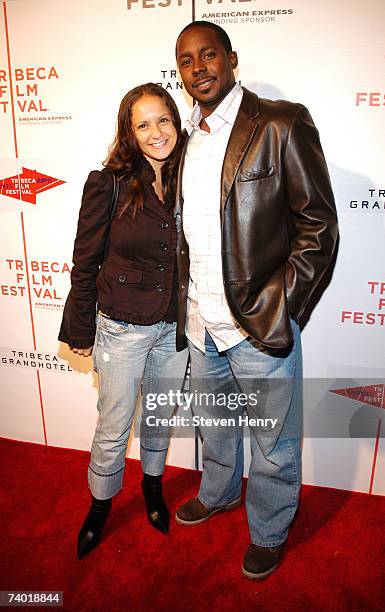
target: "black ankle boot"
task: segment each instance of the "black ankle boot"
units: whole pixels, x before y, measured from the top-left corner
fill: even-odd
[[[165,534],[167,534],[169,530],[169,523],[170,517],[162,492],[162,476],[153,476],[145,474],[141,484],[145,502],[148,519],[152,526]]]
[[[78,559],[82,559],[86,555],[92,551],[99,544],[103,529],[112,506],[112,498],[105,500],[99,500],[93,497],[92,500],[91,506],[79,533],[78,538],[77,553]]]

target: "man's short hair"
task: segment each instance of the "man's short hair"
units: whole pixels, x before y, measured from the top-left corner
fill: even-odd
[[[232,45],[230,39],[228,35],[223,28],[216,24],[208,21],[194,21],[183,28],[179,34],[177,39],[177,43],[182,34],[186,31],[190,29],[195,26],[204,27],[211,29],[216,33],[218,38],[225,49],[226,53],[232,53]],[[175,48],[175,53],[177,52],[177,48]]]

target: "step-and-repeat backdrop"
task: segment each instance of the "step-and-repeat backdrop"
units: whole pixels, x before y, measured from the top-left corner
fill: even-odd
[[[345,0],[311,3],[303,0],[74,0],[7,0],[0,3],[0,212],[1,400],[0,435],[14,439],[78,449],[89,449],[96,420],[97,381],[89,360],[77,358],[56,340],[64,302],[69,286],[72,249],[83,183],[90,169],[99,168],[114,134],[118,105],[126,91],[147,80],[159,83],[173,95],[184,119],[192,108],[176,68],[174,52],[176,36],[189,21],[204,19],[225,27],[240,57],[237,80],[263,97],[297,100],[307,105],[318,127],[333,182],[340,220],[341,238],[334,275],[304,329],[305,397],[304,482],[385,495],[385,392],[384,336],[385,322],[385,156],[383,143],[385,130],[385,52],[383,34],[385,4],[380,0],[368,0],[365,4]],[[169,464],[194,467],[195,444],[192,438],[174,438],[169,455]],[[138,439],[133,436],[128,455],[138,457]]]

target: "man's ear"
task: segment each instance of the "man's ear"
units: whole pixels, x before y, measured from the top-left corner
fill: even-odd
[[[233,70],[235,70],[237,68],[238,64],[238,57],[236,52],[234,51],[233,51],[229,53],[230,64],[231,64]]]

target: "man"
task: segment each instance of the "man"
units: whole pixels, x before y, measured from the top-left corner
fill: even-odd
[[[328,173],[317,131],[306,108],[299,104],[261,99],[235,82],[234,72],[239,60],[224,29],[209,22],[194,22],[183,29],[176,42],[177,63],[186,90],[197,102],[187,126],[189,138],[182,155],[176,209],[178,232],[179,295],[178,348],[185,347],[185,332],[190,346],[192,382],[198,381],[201,389],[240,396],[239,407],[230,414],[229,407],[215,404],[195,406],[197,415],[228,417],[248,412],[252,456],[247,487],[246,506],[252,543],[246,551],[242,570],[248,578],[262,579],[273,571],[281,559],[290,524],[297,509],[301,477],[301,351],[298,321],[322,276],[330,264],[337,237],[336,211]],[[232,509],[240,504],[243,453],[240,420],[231,426],[209,426],[202,418],[203,456],[203,474],[198,498],[189,501],[177,510],[176,520],[183,525],[198,524],[220,511]]]

